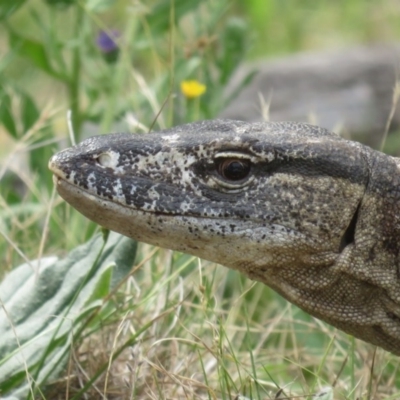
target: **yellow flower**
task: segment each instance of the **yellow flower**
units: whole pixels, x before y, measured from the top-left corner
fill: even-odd
[[[193,99],[198,97],[205,93],[206,89],[206,86],[196,80],[187,80],[181,82],[181,90],[184,96],[188,99]]]

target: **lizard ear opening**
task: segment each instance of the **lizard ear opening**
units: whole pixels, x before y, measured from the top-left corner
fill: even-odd
[[[346,247],[350,244],[354,242],[355,238],[355,232],[358,219],[359,211],[360,207],[360,203],[359,203],[355,212],[348,226],[341,239],[340,245],[339,248],[339,253],[341,253],[344,249]]]

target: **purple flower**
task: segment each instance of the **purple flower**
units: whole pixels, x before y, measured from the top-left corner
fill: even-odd
[[[100,50],[104,53],[109,53],[114,51],[118,51],[118,46],[116,42],[116,41],[120,36],[120,32],[116,30],[111,30],[113,31],[100,31],[96,39],[96,43]]]

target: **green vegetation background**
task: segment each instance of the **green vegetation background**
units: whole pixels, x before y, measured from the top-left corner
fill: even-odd
[[[0,6],[0,211],[0,278],[22,263],[48,255],[63,257],[71,250],[90,239],[99,228],[78,214],[55,195],[47,163],[53,152],[70,145],[66,113],[71,110],[71,124],[77,141],[86,136],[118,130],[154,130],[200,119],[216,117],[229,101],[223,93],[234,71],[244,61],[262,57],[266,59],[298,52],[345,48],[355,45],[398,41],[400,34],[400,6],[397,1],[345,0],[202,0],[155,0],[151,1],[119,0],[2,0]],[[74,339],[73,348],[61,383],[44,382],[27,395],[54,399],[55,394],[46,394],[47,384],[64,398],[88,394],[94,399],[102,393],[110,398],[125,384],[122,398],[148,398],[150,392],[157,398],[234,398],[238,393],[259,399],[272,397],[284,387],[287,393],[305,396],[324,386],[335,386],[335,398],[396,398],[400,384],[395,360],[381,350],[371,374],[372,349],[316,321],[261,285],[251,283],[236,273],[205,262],[201,270],[195,258],[141,245],[133,265],[143,266],[123,282],[120,292],[112,295],[99,291],[107,298],[96,319],[91,319]],[[131,365],[124,384],[101,373],[100,388],[86,384],[110,358],[121,335],[120,344],[140,358],[142,365],[128,357],[122,362]],[[193,79],[207,88],[204,94],[190,98],[181,91],[181,83]],[[96,41],[101,31],[115,39],[115,48],[108,52]],[[128,336],[140,326],[147,326],[138,342]],[[116,375],[111,364],[121,369],[121,364],[110,362],[107,371]],[[249,75],[238,87],[238,91],[252,79]],[[180,359],[185,366],[176,367]],[[117,330],[123,324],[123,333]]]

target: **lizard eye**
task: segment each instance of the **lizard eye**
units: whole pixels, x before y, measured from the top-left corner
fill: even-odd
[[[212,180],[216,183],[221,190],[232,193],[236,193],[240,191],[251,183],[255,177],[253,171],[254,162],[257,162],[257,158],[249,154],[233,151],[222,151],[215,154],[214,157],[213,173],[211,175]]]
[[[112,163],[112,160],[110,155],[106,153],[102,153],[104,154],[100,154],[96,159],[97,162],[101,165],[105,167],[109,167]]]
[[[217,170],[220,176],[226,180],[231,181],[239,181],[245,179],[249,175],[251,167],[251,163],[249,159],[229,158],[224,159],[217,159]]]
[[[103,167],[115,169],[118,165],[118,161],[120,157],[120,153],[110,150],[94,156],[94,160],[100,165]]]

